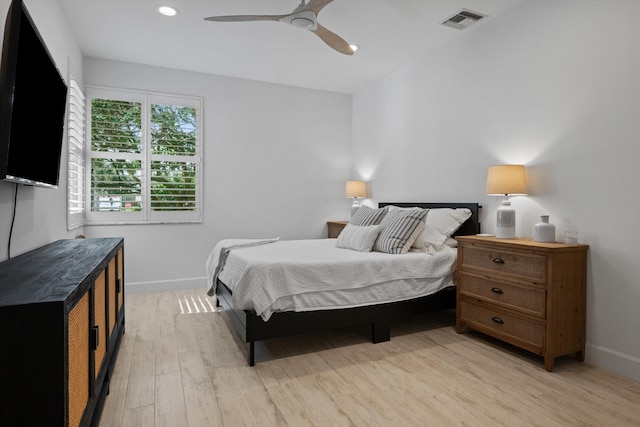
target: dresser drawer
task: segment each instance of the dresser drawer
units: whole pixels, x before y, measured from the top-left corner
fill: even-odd
[[[546,310],[546,293],[545,289],[533,286],[519,285],[493,281],[462,273],[459,277],[456,284],[459,288],[459,293],[466,296],[485,300],[516,310],[532,315],[544,318]]]
[[[520,318],[514,315],[509,314],[501,310],[494,310],[493,307],[486,307],[468,300],[462,299],[459,306],[461,320],[480,331],[512,343],[516,342],[526,344],[537,349],[542,350],[544,341],[544,324]]]
[[[462,245],[461,250],[461,264],[463,268],[468,269],[483,270],[489,272],[494,272],[503,275],[509,275],[516,276],[529,281],[533,281],[539,283],[546,283],[546,257],[543,255],[538,255],[530,253],[522,253],[507,251],[495,250],[488,247],[482,247],[467,245]]]

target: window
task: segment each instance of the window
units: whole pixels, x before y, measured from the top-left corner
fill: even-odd
[[[201,218],[202,170],[201,166],[202,102],[199,98],[180,97],[157,94],[99,88],[87,88],[88,136],[87,149],[90,153],[90,169],[87,173],[89,207],[86,216],[88,224],[186,222],[199,222]]]
[[[85,169],[84,147],[85,141],[85,96],[72,73],[69,73],[69,94],[67,119],[68,151],[67,196],[67,228],[70,230],[80,227],[84,224],[85,198],[84,189]]]

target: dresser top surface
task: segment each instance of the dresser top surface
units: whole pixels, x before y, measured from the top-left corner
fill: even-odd
[[[81,285],[97,276],[100,272],[100,267],[105,266],[109,259],[123,244],[123,238],[96,238],[92,239],[64,239],[53,242],[0,263],[0,307],[39,303],[65,302],[74,291]]]
[[[537,242],[529,238],[515,238],[513,239],[497,238],[493,236],[482,236],[473,235],[469,236],[456,236],[456,240],[462,243],[496,245],[504,247],[508,247],[531,250],[560,251],[584,251],[588,250],[589,246],[584,244],[567,244],[560,242]]]

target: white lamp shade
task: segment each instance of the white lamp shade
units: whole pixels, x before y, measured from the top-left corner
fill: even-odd
[[[363,181],[347,181],[345,188],[345,197],[350,198],[367,198],[367,192],[366,183]]]

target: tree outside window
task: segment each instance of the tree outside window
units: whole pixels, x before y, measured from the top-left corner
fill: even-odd
[[[88,215],[95,222],[179,222],[200,221],[201,168],[201,103],[199,99],[96,89],[88,91],[89,102],[91,163],[88,198],[90,207]]]

